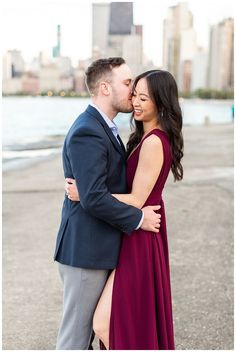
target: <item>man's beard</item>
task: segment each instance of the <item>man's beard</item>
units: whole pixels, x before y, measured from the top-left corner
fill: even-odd
[[[114,99],[113,103],[112,104],[114,110],[118,112],[127,113],[129,113],[133,111],[133,107],[130,101],[128,100],[123,100],[123,101],[118,99]]]

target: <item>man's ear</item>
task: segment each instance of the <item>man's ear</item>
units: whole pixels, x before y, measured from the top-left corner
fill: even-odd
[[[100,87],[102,94],[108,96],[110,93],[110,88],[108,83],[104,81],[103,81],[101,82],[100,83]]]

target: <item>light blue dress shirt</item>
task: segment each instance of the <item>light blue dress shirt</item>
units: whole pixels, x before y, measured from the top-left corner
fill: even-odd
[[[117,138],[118,132],[118,128],[116,124],[110,119],[109,118],[104,112],[97,107],[94,103],[90,103],[90,105],[96,109],[101,115],[109,127],[119,143],[120,144],[119,140]]]

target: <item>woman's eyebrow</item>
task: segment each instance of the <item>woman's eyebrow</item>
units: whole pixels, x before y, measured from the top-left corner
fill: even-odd
[[[139,95],[143,95],[149,98],[149,96],[147,94],[143,93],[139,93]]]

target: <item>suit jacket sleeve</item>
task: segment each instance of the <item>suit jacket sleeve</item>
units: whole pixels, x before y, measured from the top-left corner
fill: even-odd
[[[81,206],[92,215],[102,220],[119,229],[123,232],[129,233],[136,229],[142,217],[142,211],[134,207],[121,202],[111,195],[106,184],[107,176],[108,154],[107,148],[104,144],[104,139],[95,132],[87,128],[82,128],[74,132],[67,144],[67,151],[73,174],[79,190]]]

